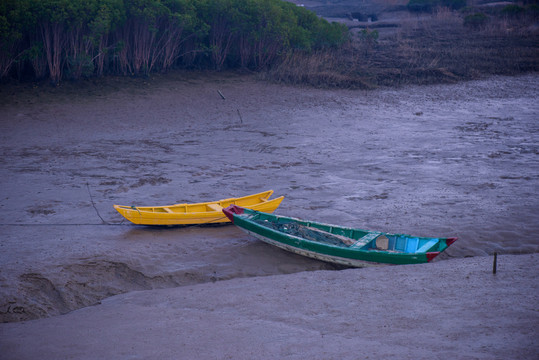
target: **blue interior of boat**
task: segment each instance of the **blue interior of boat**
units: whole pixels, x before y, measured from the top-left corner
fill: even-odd
[[[385,250],[401,252],[408,253],[419,253],[427,251],[440,240],[436,238],[428,239],[421,239],[417,237],[411,237],[395,235],[384,235],[387,237],[388,241],[387,249],[378,249],[376,243],[376,239],[372,240],[363,247],[363,249],[368,250]]]
[[[430,238],[412,237],[407,235],[397,234],[385,234],[377,232],[369,232],[365,230],[339,227],[321,223],[297,221],[286,217],[274,219],[273,215],[258,213],[252,220],[266,226],[282,232],[309,240],[339,246],[372,251],[383,251],[409,253],[423,253],[428,251],[439,242],[439,238]],[[342,237],[348,238],[352,243],[344,241]],[[355,244],[352,240],[356,240]],[[382,239],[382,241],[376,241]]]

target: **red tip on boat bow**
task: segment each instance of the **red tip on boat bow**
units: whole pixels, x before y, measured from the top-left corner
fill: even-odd
[[[427,262],[429,262],[433,260],[436,256],[440,254],[440,251],[436,252],[427,252],[426,254],[427,258]],[[448,238],[444,241],[446,241],[446,247],[448,247],[455,242],[458,238],[456,237],[451,237],[453,238]]]
[[[221,211],[228,217],[231,222],[234,223],[234,214],[239,214],[237,215],[243,214],[244,210],[245,209],[241,207],[236,205],[231,205]]]
[[[427,261],[428,262],[429,262],[433,260],[436,256],[440,254],[440,252],[428,252],[426,253]]]

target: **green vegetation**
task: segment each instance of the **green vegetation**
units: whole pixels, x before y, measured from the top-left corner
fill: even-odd
[[[257,71],[259,77],[275,82],[323,87],[371,88],[382,85],[425,84],[472,79],[491,74],[515,74],[539,70],[537,46],[539,34],[536,27],[539,12],[536,0],[512,5],[463,7],[465,0],[409,0],[409,10],[426,12],[391,24],[376,21],[376,15],[368,15],[374,21],[347,29],[343,24],[329,23],[302,7],[280,0],[0,0],[0,81],[12,79],[49,81],[56,85],[62,80],[100,77],[106,75],[148,76],[177,68],[204,70],[245,69]]]
[[[153,72],[165,71],[174,67],[213,69],[233,68],[264,69],[296,50],[309,52],[341,46],[347,39],[347,29],[342,25],[327,22],[308,10],[280,0],[0,0],[0,79],[11,77],[22,79],[50,79],[54,84],[64,79],[75,79],[109,74],[132,75],[147,75]]]
[[[501,13],[507,16],[516,17],[520,16],[525,13],[525,8],[515,4],[511,4],[504,7],[501,11]]]
[[[484,27],[488,22],[489,19],[488,16],[483,13],[475,13],[467,15],[464,19],[464,26],[475,29],[479,29]]]

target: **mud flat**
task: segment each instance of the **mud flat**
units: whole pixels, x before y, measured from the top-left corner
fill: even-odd
[[[299,358],[307,345],[321,351],[317,358],[356,357],[362,343],[380,355],[403,354],[427,356],[432,350],[430,339],[447,353],[464,354],[464,344],[469,344],[467,320],[483,335],[474,352],[478,358],[498,358],[497,353],[528,355],[537,329],[537,290],[531,274],[536,274],[539,178],[539,82],[536,74],[446,85],[368,91],[318,90],[267,84],[245,74],[187,75],[180,73],[146,79],[108,79],[98,83],[64,84],[59,89],[1,88],[0,179],[0,317],[3,322],[50,318],[0,326],[1,358],[30,358],[38,351],[82,358],[110,350],[111,358],[146,357],[160,346],[164,358],[191,358],[205,340],[205,358],[220,358],[217,353],[246,358],[258,351],[270,358]],[[333,266],[271,248],[231,226],[154,229],[130,225],[112,208],[112,204],[143,205],[204,201],[248,194],[272,188],[286,199],[278,210],[280,214],[363,228],[428,236],[457,236],[461,238],[430,265],[337,271]],[[502,253],[512,278],[487,275],[492,253]],[[414,302],[417,289],[401,283],[419,277],[427,295]],[[298,313],[306,328],[277,321],[271,316],[294,319],[292,313]],[[515,332],[504,330],[504,323],[522,335],[512,345],[502,337]],[[425,327],[422,315],[430,308],[434,328]],[[113,333],[140,331],[128,340],[112,337]],[[336,285],[322,297],[318,282]],[[388,336],[397,341],[384,350],[377,347]],[[369,326],[357,327],[359,316],[371,316]],[[326,332],[321,326],[334,311],[337,315]],[[394,318],[399,317],[399,332],[388,335]],[[471,274],[481,272],[474,283],[466,281],[468,267]],[[342,288],[344,299],[327,297]],[[365,337],[376,320],[379,331]],[[236,330],[225,336],[222,331],[232,324]],[[484,297],[485,307],[469,303]],[[524,297],[513,310],[507,303]],[[147,308],[134,307],[139,297]],[[272,341],[253,338],[263,333]],[[448,282],[436,282],[443,272]],[[151,340],[168,333],[163,342]],[[185,343],[185,356],[176,351]],[[407,337],[407,325],[416,336]],[[312,301],[313,311],[304,301]]]
[[[539,270],[537,254],[499,256],[497,275],[492,275],[492,259],[488,257],[453,259],[430,264],[333,271],[321,271],[238,279],[159,290],[134,292],[106,299],[101,304],[56,317],[25,322],[0,325],[0,343],[3,359],[69,358],[78,359],[114,358],[123,359],[368,359],[535,359],[539,348],[537,341],[539,318],[537,311],[539,287],[535,277]]]

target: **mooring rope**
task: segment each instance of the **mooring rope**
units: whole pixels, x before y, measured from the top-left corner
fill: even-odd
[[[88,194],[89,194],[92,205],[96,212],[98,216],[102,221],[104,224],[108,224],[107,223],[101,216],[94,202],[91,192],[90,191],[89,184],[87,181],[86,185],[87,185]]]

